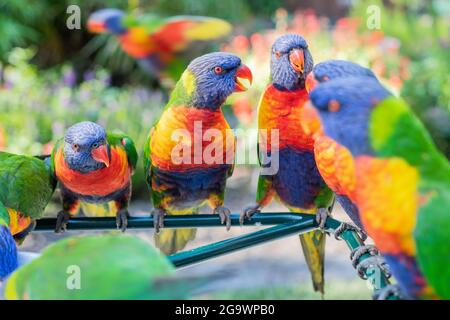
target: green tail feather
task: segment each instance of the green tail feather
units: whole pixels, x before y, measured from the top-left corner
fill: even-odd
[[[155,244],[164,254],[169,255],[177,252],[183,249],[187,244],[187,243],[195,238],[197,229],[193,228],[186,229],[163,229],[157,234],[155,234]]]
[[[319,230],[316,230],[299,236],[300,240],[303,250],[304,256],[311,274],[313,285],[314,290],[320,292],[323,296],[324,292],[324,271],[325,249],[326,235]]]

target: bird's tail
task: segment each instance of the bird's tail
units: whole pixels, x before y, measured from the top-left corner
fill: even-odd
[[[196,234],[197,229],[193,228],[184,228],[180,229],[163,229],[157,234],[155,234],[155,244],[164,254],[169,255],[181,250],[186,246],[188,242],[194,239]]]
[[[323,296],[324,292],[324,266],[325,250],[326,234],[319,230],[315,230],[299,236],[305,259],[311,274],[313,285],[315,291],[319,291]]]

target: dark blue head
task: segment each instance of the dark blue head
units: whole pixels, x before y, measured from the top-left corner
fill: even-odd
[[[126,32],[126,28],[123,26],[122,19],[125,14],[122,10],[108,8],[99,10],[91,14],[88,20],[87,25],[89,31],[95,33],[101,33],[110,32],[117,35],[121,34]]]
[[[69,167],[73,170],[76,170],[83,173],[87,173],[96,170],[109,166],[110,162],[110,151],[107,143],[105,130],[99,125],[95,123],[86,121],[78,123],[68,128],[64,140],[64,158]]]
[[[310,94],[310,100],[315,108],[319,111],[321,122],[326,135],[332,138],[349,149],[353,155],[368,154],[372,154],[369,138],[369,127],[372,108],[387,97],[391,95],[377,80],[371,77],[348,77],[346,78],[339,78],[322,83]]]
[[[206,108],[212,110],[217,110],[224,103],[228,96],[234,92],[245,91],[252,81],[252,74],[249,68],[241,63],[241,59],[232,54],[221,52],[215,52],[198,57],[191,62],[177,85],[183,87],[183,93],[176,89],[171,99],[185,99],[185,104],[198,108]]]
[[[306,83],[308,90],[312,91],[316,87],[318,83],[320,83],[342,77],[360,77],[358,76],[377,78],[374,74],[370,69],[363,67],[358,64],[351,62],[343,60],[328,60],[317,64],[314,66],[313,71],[308,75]]]
[[[295,34],[287,34],[278,38],[272,46],[271,59],[271,72],[272,82],[279,90],[290,90],[290,91],[306,87],[305,86],[306,76],[310,73],[313,67],[313,60],[308,48],[306,41],[299,35]]]

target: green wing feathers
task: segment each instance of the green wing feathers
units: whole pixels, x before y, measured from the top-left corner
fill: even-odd
[[[430,179],[439,181],[444,179],[450,182],[450,166],[447,160],[439,151],[436,147],[431,137],[423,125],[411,110],[407,104],[400,98],[390,97],[378,104],[372,113],[370,128],[370,136],[372,145],[378,156],[385,157],[397,156],[402,158],[418,169],[422,180],[426,180]]]
[[[129,164],[131,165],[133,169],[135,169],[137,164],[138,158],[138,154],[134,143],[132,139],[128,136],[122,133],[109,133],[108,132],[107,137],[108,142],[110,145],[119,146],[126,152]]]
[[[38,218],[42,216],[43,212],[51,197],[55,188],[56,183],[48,161],[29,156],[16,155],[4,152],[0,152],[0,184],[2,187],[0,190],[0,201],[6,207],[11,208],[20,212],[24,215],[33,218]]]

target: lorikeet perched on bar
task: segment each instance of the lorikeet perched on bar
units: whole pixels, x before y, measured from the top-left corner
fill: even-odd
[[[179,54],[191,48],[194,42],[207,41],[218,39],[229,34],[232,28],[228,22],[217,18],[193,16],[178,16],[165,18],[149,14],[139,16],[129,15],[118,9],[102,9],[91,14],[87,24],[89,31],[97,33],[111,33],[116,36],[123,50],[137,61],[144,70],[158,78],[162,76],[170,76],[175,82],[184,70],[189,60],[185,60]]]
[[[0,279],[4,278],[17,267],[17,252],[16,243],[20,244],[24,239],[33,229],[35,224],[35,220],[41,217],[54,191],[57,182],[51,172],[49,157],[45,160],[30,156],[18,155],[4,152],[0,152],[0,265]]]
[[[438,151],[425,128],[402,99],[394,97],[376,80],[366,77],[354,77],[332,80],[318,86],[311,94],[310,99],[319,112],[326,135],[341,145],[341,152],[351,153],[352,158],[347,164],[353,168],[356,183],[352,197],[359,209],[362,223],[387,261],[393,274],[396,278],[403,293],[410,298],[426,298],[439,297],[445,299],[450,299],[450,197],[450,165],[446,158]]]
[[[256,205],[246,208],[241,216],[241,220],[250,217],[272,201],[274,195],[278,199],[292,211],[315,214],[321,222],[329,215],[329,209],[333,203],[333,194],[323,181],[315,164],[313,147],[314,143],[313,136],[320,127],[320,121],[309,121],[309,115],[305,112],[304,105],[308,100],[308,92],[305,87],[306,77],[313,67],[313,60],[305,40],[297,34],[287,34],[278,38],[273,45],[271,55],[271,72],[272,82],[265,90],[259,104],[258,113],[259,136],[258,153],[260,164],[267,173],[262,172],[259,178]],[[312,275],[314,290],[324,293],[324,263],[325,235],[320,229],[300,236],[301,243],[307,263]],[[272,136],[273,132],[278,132],[279,140],[278,144]],[[274,168],[273,172],[269,172],[268,167]]]
[[[322,177],[326,183],[334,192],[338,201],[351,219],[359,228],[363,229],[359,216],[358,210],[355,204],[349,197],[354,187],[354,179],[350,179],[353,175],[352,171],[348,171],[349,167],[345,164],[352,156],[348,153],[336,151],[341,147],[328,137],[321,135],[315,136],[314,151],[317,166]],[[372,71],[355,63],[343,60],[327,60],[316,65],[308,76],[306,82],[306,86],[310,92],[320,83],[339,78],[355,76],[366,76],[376,78]]]
[[[124,235],[99,235],[94,236],[70,237],[52,244],[43,251],[40,257],[21,267],[8,278],[3,294],[6,299],[14,300],[19,299],[35,300],[56,299],[60,300],[89,299],[176,299],[187,298],[193,291],[205,285],[211,280],[209,276],[184,276],[176,275],[174,266],[164,256],[146,242],[136,237]]]
[[[74,125],[67,130],[64,138],[57,142],[52,153],[52,167],[59,182],[62,200],[63,210],[58,214],[56,232],[65,231],[67,222],[71,216],[77,214],[82,207],[85,216],[116,216],[117,226],[123,231],[127,228],[128,206],[131,194],[131,177],[136,166],[138,156],[133,140],[124,134],[108,133],[98,124],[91,122],[81,122]]]
[[[229,215],[231,210],[223,206],[226,180],[232,175],[234,164],[235,138],[222,112],[221,107],[227,97],[236,91],[246,91],[245,81],[252,82],[252,74],[249,68],[241,63],[240,57],[227,53],[217,52],[204,55],[192,61],[178,82],[160,119],[151,130],[144,149],[144,168],[154,207],[153,215],[157,232],[155,238],[157,246],[166,254],[175,252],[183,248],[195,235],[195,229],[178,229],[157,231],[163,226],[163,215],[189,214],[195,213],[199,207],[206,203],[210,205],[226,224],[228,229],[230,225]]]

